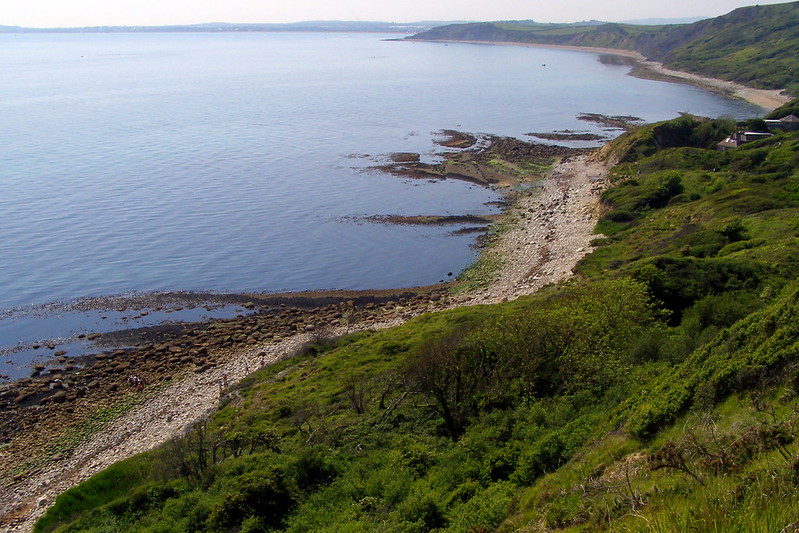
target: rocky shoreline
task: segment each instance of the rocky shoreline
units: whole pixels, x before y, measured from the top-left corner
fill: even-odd
[[[460,148],[460,150],[444,154],[444,160],[438,163],[426,163],[420,161],[420,154],[402,153],[391,154],[389,163],[374,166],[369,169],[403,178],[414,179],[438,180],[455,179],[490,188],[510,188],[533,181],[543,176],[552,164],[561,158],[585,153],[591,149],[567,147],[556,145],[522,141],[514,138],[493,136],[485,136],[478,138],[464,135],[458,136],[447,130],[445,140],[438,142],[443,146]]]
[[[509,229],[493,240],[483,255],[501,258],[501,266],[479,289],[463,294],[452,293],[448,284],[422,288],[385,291],[304,293],[284,295],[242,295],[240,304],[253,314],[235,319],[125,331],[113,335],[128,335],[125,341],[138,347],[98,354],[83,368],[62,369],[15,382],[0,392],[0,425],[4,441],[0,448],[0,526],[9,531],[28,531],[59,493],[117,461],[151,448],[182,432],[184,428],[212,410],[230,385],[263,365],[291,356],[316,337],[393,326],[426,312],[459,306],[499,302],[532,293],[540,287],[566,279],[579,259],[590,251],[593,229],[598,213],[598,196],[605,183],[607,168],[596,152],[578,151],[559,152],[560,161],[537,186],[513,195],[513,205],[506,214]],[[533,152],[522,143],[505,141],[492,143],[514,165],[521,165]],[[518,182],[524,169],[511,166],[509,182]],[[142,380],[141,391],[132,377]]]
[[[202,412],[213,407],[220,394],[219,383],[233,383],[251,371],[295,352],[302,344],[320,336],[337,335],[383,323],[398,323],[435,308],[448,289],[442,285],[415,289],[351,292],[314,292],[266,296],[252,295],[244,306],[256,310],[255,314],[241,318],[119,331],[96,338],[99,343],[136,343],[140,347],[97,353],[79,367],[68,365],[10,383],[0,394],[0,526],[9,527],[20,522],[33,526],[27,521],[59,493],[106,465],[165,441],[152,435],[158,419],[167,418],[168,434],[174,434],[202,414],[178,403],[171,414],[151,406],[161,398],[201,398]],[[122,422],[121,428],[104,427],[95,435],[96,430],[121,411],[146,414],[147,423]],[[138,441],[126,454],[120,440]],[[189,390],[176,396],[174,389],[189,385]],[[111,452],[110,459],[101,460],[96,455]],[[108,445],[91,444],[99,438]]]

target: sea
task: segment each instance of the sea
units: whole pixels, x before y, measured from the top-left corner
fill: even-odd
[[[0,120],[0,376],[10,380],[30,373],[30,364],[53,356],[35,345],[63,345],[70,356],[86,347],[77,340],[80,333],[130,327],[130,316],[108,309],[90,311],[72,304],[93,297],[121,297],[169,291],[226,293],[410,287],[451,279],[476,259],[475,235],[453,227],[392,225],[369,222],[371,215],[476,215],[497,213],[501,193],[456,180],[430,181],[399,178],[380,169],[397,152],[419,152],[423,161],[436,162],[446,149],[436,143],[444,129],[536,140],[530,133],[569,130],[611,136],[620,133],[578,118],[584,113],[633,116],[653,122],[682,114],[746,118],[763,115],[761,108],[687,85],[630,77],[630,66],[603,63],[597,53],[546,48],[401,41],[397,34],[287,33],[144,33],[0,34]],[[169,315],[137,316],[137,325],[228,316],[242,312],[233,305]],[[570,146],[594,146],[598,143],[572,142]]]

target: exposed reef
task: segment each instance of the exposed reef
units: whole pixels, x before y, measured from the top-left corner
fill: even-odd
[[[422,162],[420,154],[397,153],[389,155],[390,163],[370,167],[368,169],[410,179],[430,179],[434,180],[453,179],[464,181],[485,187],[507,188],[531,183],[542,178],[557,159],[584,153],[585,149],[522,141],[514,138],[494,136],[478,136],[449,130],[445,130],[443,139],[436,141],[438,145],[460,149],[437,154],[444,160],[434,163]]]

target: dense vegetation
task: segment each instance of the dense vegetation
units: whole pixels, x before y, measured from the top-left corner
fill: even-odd
[[[620,24],[540,24],[529,22],[517,22],[462,24],[435,28],[414,36],[413,39],[517,42],[615,48],[640,52],[649,59],[661,62],[670,67],[767,89],[784,89],[795,95],[799,94],[799,34],[795,31],[799,24],[799,1],[785,4],[739,8],[721,17],[704,20],[688,25],[643,26]]]
[[[37,525],[37,531],[541,531],[564,530],[663,531],[781,531],[799,516],[799,133],[785,133],[723,153],[711,148],[735,124],[684,117],[627,132],[606,150],[622,161],[612,172],[613,186],[604,193],[597,250],[582,261],[575,281],[513,302],[424,315],[396,329],[319,340],[297,357],[254,373],[223,398],[217,412],[185,435],[152,452],[121,462],[64,494]]]

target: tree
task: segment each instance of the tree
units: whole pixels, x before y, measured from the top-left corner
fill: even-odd
[[[457,329],[444,336],[425,343],[409,360],[404,372],[412,391],[428,395],[433,401],[430,408],[441,417],[451,438],[456,440],[462,433],[469,415],[474,409],[474,397],[476,392],[487,383],[491,370],[490,365],[484,359],[485,352],[463,343],[468,331],[464,329]]]

